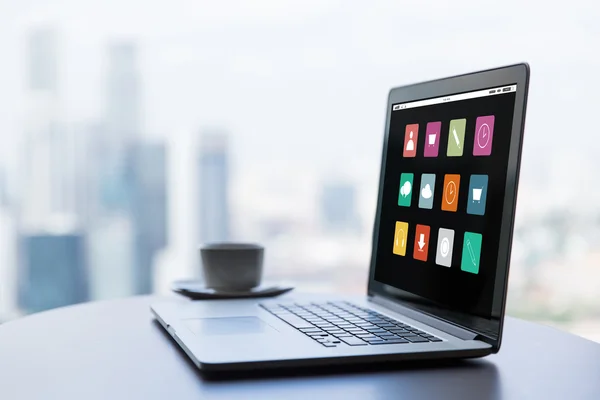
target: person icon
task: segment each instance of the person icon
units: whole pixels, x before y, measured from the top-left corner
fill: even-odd
[[[409,135],[409,139],[407,142],[405,151],[410,152],[414,151],[415,150],[415,146],[413,138],[413,131],[410,131]]]
[[[411,124],[406,126],[404,134],[403,157],[416,157],[417,142],[419,133],[419,128],[418,124]]]

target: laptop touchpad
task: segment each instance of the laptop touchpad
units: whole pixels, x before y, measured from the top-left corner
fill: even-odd
[[[218,318],[208,318],[186,319],[185,323],[189,329],[197,335],[225,335],[248,334],[260,334],[272,332],[276,332],[276,330],[266,323],[257,317],[222,317]]]

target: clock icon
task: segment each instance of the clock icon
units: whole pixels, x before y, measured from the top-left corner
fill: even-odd
[[[456,185],[454,181],[449,181],[446,186],[445,195],[445,199],[446,203],[451,204],[455,201],[457,193],[457,190]]]
[[[477,143],[479,147],[483,149],[484,148],[488,145],[491,135],[491,131],[490,126],[486,123],[484,123],[480,125],[480,126],[477,133]]]

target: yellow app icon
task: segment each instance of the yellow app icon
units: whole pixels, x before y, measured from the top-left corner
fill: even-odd
[[[394,243],[393,248],[393,253],[401,256],[405,256],[406,252],[407,239],[408,229],[408,223],[404,222],[397,221],[395,227]]]

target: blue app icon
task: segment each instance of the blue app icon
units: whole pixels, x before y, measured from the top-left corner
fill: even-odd
[[[487,198],[488,176],[486,175],[471,175],[470,179],[469,188],[468,199],[467,212],[468,214],[483,215],[485,214],[486,202]]]

